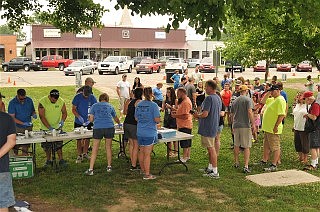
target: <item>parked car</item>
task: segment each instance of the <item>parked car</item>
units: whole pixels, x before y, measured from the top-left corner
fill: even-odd
[[[285,71],[290,72],[292,67],[291,64],[277,64],[277,69],[275,70],[280,71]]]
[[[234,71],[232,72],[239,71],[241,73],[245,71],[244,65],[243,67],[240,63],[239,63],[235,61],[226,61],[225,64],[225,72],[230,72]]]
[[[165,73],[174,73],[175,70],[179,70],[180,74],[184,72],[183,71],[187,68],[187,62],[186,64],[183,58],[169,58],[166,64],[165,69]]]
[[[53,67],[55,68],[59,68],[60,71],[63,71],[65,67],[67,67],[74,61],[70,59],[64,59],[62,56],[58,55],[48,55],[50,56],[45,56],[41,59],[42,65],[45,68]]]
[[[73,62],[66,68],[64,70],[65,75],[67,76],[71,74],[73,74],[73,76],[76,72],[80,72],[82,74],[80,75],[89,74],[93,74],[94,72],[94,68],[90,62],[88,61],[82,61],[78,60]]]
[[[13,71],[17,71],[20,69],[24,69],[22,70],[28,71],[32,70],[37,71],[44,70],[40,61],[32,61],[30,58],[26,57],[17,57],[19,58],[14,58],[7,62],[2,63],[2,68],[4,72],[7,72],[11,70]]]
[[[200,62],[199,71],[202,72],[211,72],[215,73],[216,70],[214,69],[216,69],[214,65],[213,64],[213,58],[211,57],[204,57]]]
[[[303,71],[308,72],[312,72],[312,66],[310,61],[304,61],[298,64],[297,65],[295,70],[298,72],[302,72]]]
[[[262,61],[259,61],[254,67],[253,71],[256,72],[265,72],[266,70],[266,63]]]
[[[89,62],[94,69],[95,70],[97,70],[98,64],[98,62],[88,59],[81,59],[78,61],[85,61]]]
[[[99,75],[101,75],[105,72],[111,72],[117,75],[121,72],[119,71],[123,71],[127,70],[129,74],[130,73],[132,72],[133,64],[134,64],[130,57],[128,56],[110,56],[108,57],[98,64],[98,69]]]
[[[158,63],[161,63],[161,66],[164,67],[166,66],[167,61],[171,58],[175,58],[175,56],[162,56],[158,59]]]
[[[188,58],[186,62],[188,63],[188,67],[192,68],[197,67],[195,66],[200,64],[200,59],[196,59],[190,58],[189,60]]]
[[[158,73],[160,73],[161,69],[161,63],[157,63],[155,60],[151,59],[143,59],[138,65],[137,63],[136,70],[137,74],[143,72],[151,74],[155,71]]]

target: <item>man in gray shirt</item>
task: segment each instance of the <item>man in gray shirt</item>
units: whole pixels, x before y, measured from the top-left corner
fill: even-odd
[[[185,86],[185,87],[187,94],[188,97],[192,103],[192,107],[194,110],[197,106],[196,105],[196,100],[197,96],[196,89],[194,85],[195,79],[192,77],[191,76],[188,80],[188,82]]]
[[[238,168],[239,166],[239,155],[240,145],[244,150],[244,167],[243,169],[244,173],[249,173],[251,172],[248,166],[249,162],[250,153],[250,149],[252,144],[252,132],[255,132],[256,128],[254,124],[254,119],[252,110],[253,108],[253,103],[252,99],[247,96],[249,90],[246,85],[241,85],[239,88],[240,95],[233,103],[231,109],[231,113],[232,125],[234,136],[234,153],[235,167]]]

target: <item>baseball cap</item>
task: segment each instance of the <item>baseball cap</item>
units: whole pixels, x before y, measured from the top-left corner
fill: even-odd
[[[85,81],[86,82],[90,82],[95,83],[97,82],[92,79],[94,78],[88,77],[87,77]]]
[[[58,99],[60,95],[59,91],[56,89],[54,89],[50,91],[50,96],[56,99]]]
[[[259,77],[255,77],[254,81],[257,81],[261,79]]]
[[[4,98],[6,97],[2,95],[0,91],[0,98]]]
[[[303,94],[303,98],[307,98],[313,96],[313,92],[309,91],[305,91]]]
[[[271,87],[267,90],[269,91],[280,90],[278,85],[271,85]]]
[[[241,85],[239,88],[240,91],[244,91],[248,90],[248,89],[247,85]]]

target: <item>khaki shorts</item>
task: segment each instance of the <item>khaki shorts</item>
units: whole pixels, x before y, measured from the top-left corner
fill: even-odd
[[[202,147],[206,148],[210,147],[214,147],[215,139],[215,137],[209,137],[201,136],[201,141]]]
[[[263,147],[270,150],[272,152],[279,150],[280,150],[280,135],[278,134],[274,134],[266,132],[264,132],[264,138]]]
[[[250,128],[234,128],[234,146],[246,148],[251,148],[252,144],[252,133]]]
[[[129,99],[124,97],[119,97],[119,109],[121,112],[122,114],[124,109],[124,103],[127,102],[125,101]]]

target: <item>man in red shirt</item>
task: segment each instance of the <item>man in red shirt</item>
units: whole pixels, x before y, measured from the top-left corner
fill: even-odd
[[[308,133],[308,138],[310,143],[311,157],[311,164],[304,168],[304,170],[314,170],[317,168],[318,164],[319,153],[320,147],[320,130],[316,128],[316,130]],[[307,105],[310,105],[310,107],[307,114],[303,116],[305,117],[304,118],[313,120],[314,121],[317,119],[320,114],[320,105],[315,101],[315,97],[313,96],[313,92],[309,91],[305,91],[303,95],[303,99],[304,98]]]
[[[172,112],[172,117],[177,119],[176,120],[178,131],[179,131],[190,134],[192,133],[192,129],[193,125],[192,120],[192,115],[190,112],[192,109],[192,103],[190,99],[188,98],[186,90],[183,88],[178,88],[177,93],[178,102],[178,106],[176,110],[174,109]],[[191,143],[192,139],[187,139],[189,140],[180,140],[180,145],[182,149],[183,147],[183,158],[179,159],[184,163],[187,162],[190,158]]]

